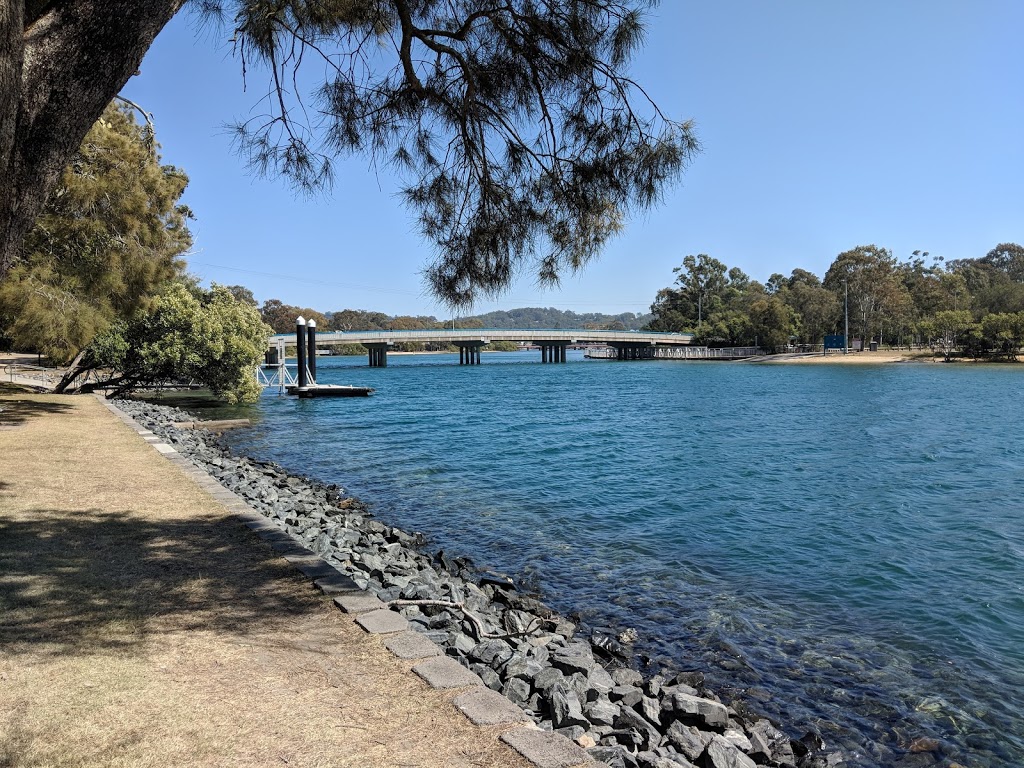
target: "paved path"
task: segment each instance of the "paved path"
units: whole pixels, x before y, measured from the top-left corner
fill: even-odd
[[[0,765],[125,766],[383,766],[477,766],[521,768],[531,765],[569,766],[580,753],[563,752],[530,727],[472,680],[457,679],[454,689],[425,683],[445,660],[387,616],[363,617],[364,629],[311,584],[351,597],[345,584],[324,571],[322,562],[282,540],[233,496],[125,418],[123,423],[94,397],[10,395],[0,399]]]

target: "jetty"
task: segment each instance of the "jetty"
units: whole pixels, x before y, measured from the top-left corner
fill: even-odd
[[[335,397],[365,397],[375,392],[373,388],[361,386],[329,384],[319,384],[316,380],[316,358],[319,351],[315,319],[307,321],[300,315],[296,320],[295,343],[297,351],[297,372],[293,379],[285,365],[284,338],[267,353],[266,360],[267,365],[257,370],[257,380],[263,387],[276,386],[282,392],[302,398]],[[265,367],[273,371],[272,376],[266,376]]]

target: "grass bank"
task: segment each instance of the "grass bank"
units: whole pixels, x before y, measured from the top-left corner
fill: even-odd
[[[528,764],[496,740],[496,730],[471,726],[450,704],[451,694],[430,690],[383,648],[379,639],[365,634],[204,492],[93,399],[0,393],[0,768],[107,766],[495,766],[524,767]]]

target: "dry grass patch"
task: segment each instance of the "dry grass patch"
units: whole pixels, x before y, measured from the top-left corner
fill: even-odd
[[[473,727],[449,704],[453,694],[432,691],[407,671],[411,664],[394,659],[375,638],[366,635],[208,496],[91,398],[0,395],[0,416],[19,428],[0,432],[0,768],[111,766],[524,766],[528,765],[495,738],[497,730]]]

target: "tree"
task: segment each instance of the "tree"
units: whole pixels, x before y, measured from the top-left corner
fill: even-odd
[[[751,329],[759,346],[774,352],[780,352],[789,342],[793,327],[793,319],[791,310],[778,296],[770,296],[753,301],[750,309]]]
[[[848,283],[850,315],[854,327],[859,326],[862,339],[866,340],[883,336],[887,323],[901,327],[906,324],[907,310],[911,303],[905,287],[898,278],[895,259],[890,251],[873,245],[860,246],[838,255],[826,274],[823,285],[838,297],[844,297],[844,279]]]
[[[211,290],[194,289],[176,282],[158,298],[151,312],[141,311],[128,320],[120,320],[92,341],[79,364],[65,376],[57,391],[68,391],[79,377],[90,371],[100,372],[99,380],[80,387],[75,391],[88,391],[102,386],[115,388],[111,397],[166,381],[193,381],[210,388],[214,395],[231,403],[255,401],[261,393],[253,372],[266,351],[270,329],[263,324],[256,309],[235,299],[226,288],[214,285]]]
[[[332,326],[327,316],[313,309],[287,305],[276,299],[268,299],[259,311],[264,323],[271,327],[275,333],[280,334],[291,333],[295,331],[297,317],[302,316],[306,321],[315,320],[318,330],[329,330]]]
[[[945,361],[949,362],[956,351],[960,346],[965,336],[977,329],[969,311],[965,310],[945,310],[935,314],[929,323],[935,337],[935,342],[939,349],[943,353]]]
[[[1012,281],[1018,283],[1024,283],[1024,247],[1015,243],[1001,243],[987,253],[980,261],[991,266],[1008,277]]]
[[[562,273],[583,268],[632,212],[654,206],[699,148],[691,123],[669,120],[624,71],[644,32],[641,0],[450,0],[352,0],[346,3],[317,0],[203,0],[199,6],[233,20],[234,41],[244,61],[263,62],[270,77],[265,114],[237,127],[238,142],[256,170],[283,173],[304,191],[330,181],[333,156],[364,151],[404,173],[403,196],[438,255],[426,273],[434,294],[454,306],[508,287],[518,268],[530,261],[542,282],[556,283]],[[0,5],[0,176],[9,182],[0,193],[0,277],[20,258],[22,242],[72,152],[101,111],[137,69],[148,46],[185,0],[69,0],[54,3],[13,0]],[[300,69],[304,62],[329,75],[312,90],[310,110],[290,84],[310,81]],[[317,114],[318,124],[302,124],[300,116]]]
[[[982,318],[981,329],[986,345],[1011,360],[1016,360],[1018,351],[1024,342],[1024,312],[1008,313],[990,314]]]
[[[236,300],[254,307],[258,307],[258,303],[255,298],[251,290],[241,285],[233,285],[231,286],[225,286],[226,290],[232,294]]]
[[[147,306],[169,280],[181,274],[184,264],[178,259],[192,244],[186,222],[192,213],[178,202],[189,180],[185,174],[173,166],[161,165],[150,126],[139,126],[128,109],[111,104],[85,137],[25,240],[24,255],[0,285],[0,314],[9,317],[9,331],[15,343],[23,349],[35,349],[60,363],[72,359],[96,334],[106,329],[115,318],[126,317]]]

